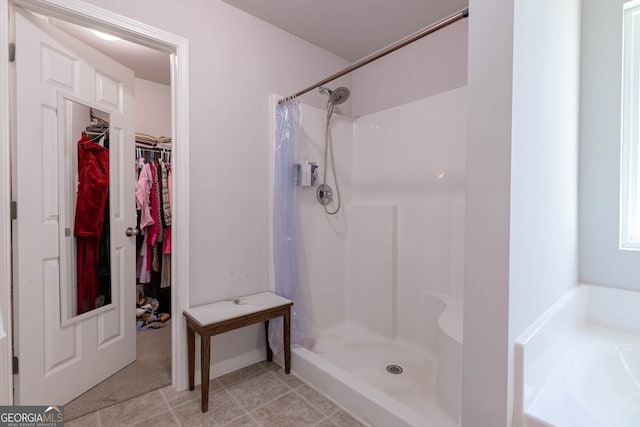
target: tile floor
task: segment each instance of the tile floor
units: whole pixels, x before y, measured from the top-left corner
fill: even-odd
[[[210,384],[209,411],[204,415],[200,408],[200,386],[193,391],[176,392],[171,386],[166,387],[70,421],[64,426],[77,427],[142,426],[189,426],[262,427],[363,427],[364,425],[342,410],[322,394],[305,384],[293,375],[285,375],[281,367],[271,362],[261,362],[211,380]]]

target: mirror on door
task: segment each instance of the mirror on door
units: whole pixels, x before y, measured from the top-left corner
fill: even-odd
[[[110,244],[109,193],[109,113],[97,109],[68,98],[62,98],[60,111],[61,137],[59,166],[61,182],[60,201],[60,250],[61,320],[63,325],[85,316],[112,303]]]

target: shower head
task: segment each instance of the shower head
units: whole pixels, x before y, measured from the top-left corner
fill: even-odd
[[[341,104],[347,101],[350,95],[350,90],[345,87],[339,87],[333,90],[320,86],[319,91],[320,93],[325,94],[329,96],[328,102],[337,105]]]
[[[334,105],[338,105],[343,103],[346,102],[350,95],[350,91],[348,88],[344,87],[338,87],[330,93],[330,96],[329,101],[333,103]]]

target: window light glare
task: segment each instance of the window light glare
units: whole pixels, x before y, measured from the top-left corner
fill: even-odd
[[[104,40],[111,41],[121,40],[120,39],[119,37],[115,36],[102,32],[92,29],[90,29],[91,32],[98,37]]]
[[[624,20],[623,43],[623,72],[622,77],[623,83],[622,102],[621,163],[620,212],[620,249],[640,251],[640,159],[637,154],[640,147],[640,142],[637,136],[640,129],[640,119],[639,110],[640,92],[637,87],[640,80],[637,70],[640,65],[640,53],[633,47],[640,34],[640,0],[625,3],[623,16]]]

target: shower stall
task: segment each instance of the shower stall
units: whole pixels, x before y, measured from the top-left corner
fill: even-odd
[[[326,109],[301,104],[302,121],[296,161],[300,164],[315,164],[319,173],[315,186],[298,186],[301,230],[304,252],[299,261],[305,263],[310,291],[311,314],[318,336],[312,348],[293,348],[292,369],[301,378],[333,398],[352,413],[373,426],[419,426],[454,427],[459,423],[462,380],[462,312],[463,290],[466,87],[447,92],[354,119],[339,113],[337,105],[331,115]],[[324,185],[331,187],[333,200],[322,204],[317,190]]]
[[[449,24],[468,16],[466,9],[400,41],[287,98],[272,97],[272,172],[270,249],[273,261],[270,277],[270,288],[294,300],[292,326],[301,337],[302,345],[292,348],[292,369],[300,378],[328,395],[355,416],[375,427],[455,427],[460,424],[462,384],[462,331],[464,267],[466,111],[467,89],[463,86],[373,112],[350,118],[350,105],[368,92],[324,85]],[[316,89],[327,96],[325,109],[299,102],[296,97]]]

